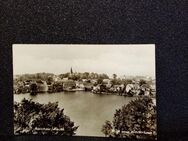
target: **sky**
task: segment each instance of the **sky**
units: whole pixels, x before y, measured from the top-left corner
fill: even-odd
[[[13,65],[14,75],[19,74],[23,74],[30,73],[28,74],[43,72],[58,74],[70,72],[71,66],[74,72],[85,72],[106,73],[111,77],[114,73],[120,76],[133,76],[137,75],[142,76],[148,76],[155,77],[155,44],[141,44],[143,45],[138,44],[120,45],[115,44],[113,45],[88,45],[58,44],[13,44]]]

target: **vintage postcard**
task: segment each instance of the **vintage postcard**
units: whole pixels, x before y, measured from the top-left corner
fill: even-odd
[[[13,66],[14,72],[13,76],[14,114],[14,135],[25,135],[29,134],[40,135],[54,135],[77,136],[93,136],[104,137],[125,138],[148,139],[157,139],[156,104],[156,88],[155,65],[155,44],[137,44],[119,45],[115,44],[107,45],[94,44],[96,45],[84,44],[13,44]]]

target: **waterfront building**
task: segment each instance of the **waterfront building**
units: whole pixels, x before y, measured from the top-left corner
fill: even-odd
[[[84,91],[85,87],[82,81],[76,81],[76,88],[81,89],[83,89]]]
[[[47,92],[48,90],[48,86],[46,82],[47,81],[37,80],[36,82],[37,88],[37,92]]]
[[[145,96],[146,94],[147,96],[150,95],[151,86],[148,84],[143,84],[140,88],[142,92],[143,90]]]
[[[92,90],[94,85],[91,83],[86,81],[84,82],[83,83],[83,84],[85,88],[85,90]]]
[[[126,93],[129,93],[132,89],[133,91],[134,85],[132,84],[127,84],[126,89]]]
[[[67,89],[70,88],[71,89],[76,88],[76,82],[72,80],[67,80],[63,82],[63,89]]]

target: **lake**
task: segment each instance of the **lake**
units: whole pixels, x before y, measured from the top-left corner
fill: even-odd
[[[94,94],[90,92],[76,91],[78,92],[72,92],[48,93],[42,93],[35,96],[31,96],[30,94],[17,94],[19,95],[14,94],[14,101],[20,102],[23,98],[30,99],[34,99],[32,100],[40,103],[57,102],[58,100],[59,107],[64,109],[65,114],[70,117],[71,120],[75,122],[75,125],[80,127],[76,130],[76,135],[91,136],[104,136],[104,135],[101,131],[102,126],[106,120],[112,121],[115,110],[122,107],[124,104],[128,104],[131,100],[135,99],[137,97],[126,97],[114,95],[102,95]]]

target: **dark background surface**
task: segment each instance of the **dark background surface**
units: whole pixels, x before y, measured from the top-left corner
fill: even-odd
[[[26,1],[22,0],[7,0],[1,2],[1,14],[0,31],[1,35],[0,50],[0,140],[8,140],[25,141],[36,140],[47,141],[58,140],[95,141],[109,140],[104,138],[81,137],[43,136],[13,136],[13,111],[12,106],[13,102],[12,87],[12,74],[13,70],[12,61],[12,45],[17,43],[38,44],[123,44],[141,44],[143,43],[156,44],[156,77],[157,81],[158,131],[158,140],[188,140],[188,97],[187,86],[188,58],[186,54],[188,53],[187,46],[186,26],[187,22],[187,4],[186,0],[166,1],[144,0],[119,0],[115,1],[111,0],[79,0],[75,1],[71,0],[49,0],[47,1],[33,0]]]

